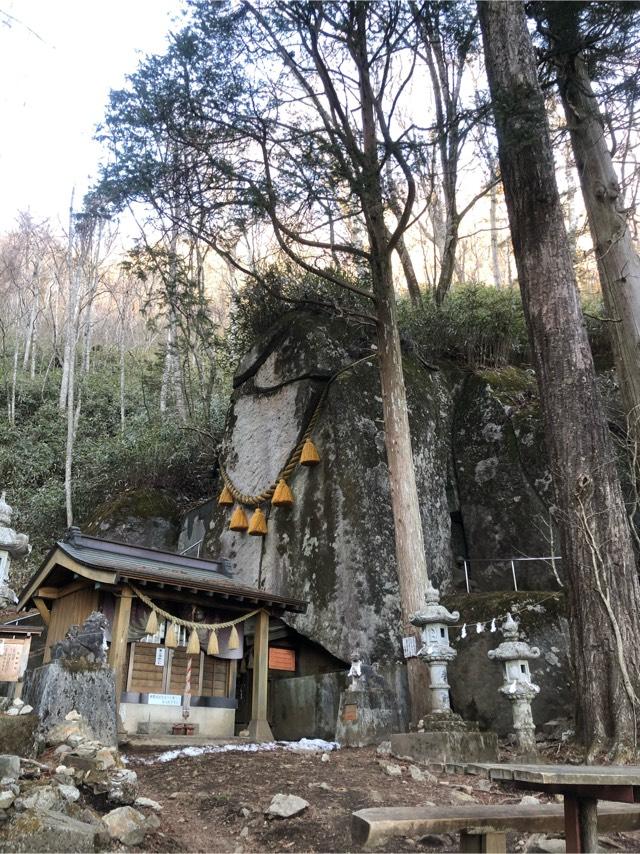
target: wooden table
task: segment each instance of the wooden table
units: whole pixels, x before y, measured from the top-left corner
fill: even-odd
[[[565,827],[566,851],[572,854],[597,851],[598,838],[597,821],[597,801],[604,800],[632,804],[640,802],[640,766],[604,766],[570,765],[506,764],[483,763],[473,766],[487,771],[492,781],[509,781],[520,789],[541,791],[546,793],[563,795]]]

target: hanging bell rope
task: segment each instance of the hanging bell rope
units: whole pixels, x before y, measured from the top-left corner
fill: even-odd
[[[301,461],[301,457],[306,444],[310,439],[319,417],[331,384],[341,375],[362,363],[376,357],[378,353],[372,353],[340,369],[330,376],[319,397],[306,429],[297,444],[291,452],[285,464],[270,487],[259,494],[253,495],[244,493],[236,488],[221,462],[219,462],[219,468],[224,486],[240,505],[255,507],[272,500],[281,481],[286,482]],[[320,461],[315,446],[311,443],[318,459],[306,465],[313,465]],[[219,502],[226,493],[223,488]]]
[[[249,619],[259,613],[263,609],[259,608],[234,619],[225,622],[209,624],[186,620],[177,617],[162,609],[158,606],[147,596],[135,586],[129,582],[129,586],[138,598],[145,604],[170,623],[169,630],[173,629],[175,635],[175,626],[181,626],[190,629],[198,629],[207,630],[215,632],[223,629],[230,628],[240,623]]]

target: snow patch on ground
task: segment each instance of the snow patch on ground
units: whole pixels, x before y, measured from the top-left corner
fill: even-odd
[[[193,757],[208,754],[235,752],[256,752],[281,750],[304,753],[312,752],[321,753],[339,749],[339,744],[335,742],[329,742],[322,739],[311,739],[304,738],[294,742],[283,741],[260,743],[232,743],[220,745],[189,746],[163,752],[149,757],[131,756],[122,757],[125,763],[151,765],[151,764],[171,762],[180,757]]]

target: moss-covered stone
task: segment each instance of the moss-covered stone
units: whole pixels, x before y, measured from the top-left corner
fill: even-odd
[[[97,508],[84,527],[86,533],[107,539],[111,539],[136,545],[142,545],[163,550],[172,550],[176,545],[179,531],[180,519],[179,507],[175,498],[167,492],[151,489],[138,489],[122,493]]]

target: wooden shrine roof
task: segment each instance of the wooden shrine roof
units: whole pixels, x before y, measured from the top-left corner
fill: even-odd
[[[49,585],[60,577],[59,569],[66,570],[67,580],[69,571],[79,576],[89,578],[108,587],[128,580],[144,588],[149,584],[179,591],[214,594],[226,599],[275,607],[288,611],[304,613],[307,607],[306,602],[235,583],[232,578],[231,563],[225,559],[208,560],[86,536],[77,529],[70,529],[65,538],[54,545],[41,566],[20,594],[17,609],[25,607],[46,580]]]

